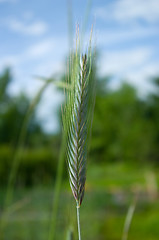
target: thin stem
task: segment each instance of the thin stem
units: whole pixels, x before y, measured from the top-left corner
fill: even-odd
[[[8,182],[7,188],[6,190],[6,194],[4,202],[4,209],[2,214],[0,217],[0,235],[2,235],[2,233],[8,222],[7,218],[8,220],[9,213],[8,209],[12,201],[14,191],[14,187],[18,170],[20,164],[24,149],[24,145],[27,132],[27,128],[31,117],[35,109],[35,108],[40,101],[43,93],[50,83],[53,82],[54,79],[48,79],[43,85],[40,89],[35,97],[31,103],[28,109],[23,122],[22,125],[18,141],[14,156],[13,157],[13,163],[9,177]]]
[[[123,233],[122,238],[122,240],[126,240],[128,239],[128,235],[130,227],[134,213],[136,205],[136,198],[130,206],[127,213],[124,225]]]
[[[78,231],[78,236],[79,240],[81,240],[81,236],[80,225],[80,213],[79,209],[80,209],[79,205],[77,205],[77,217]]]
[[[55,235],[56,227],[57,218],[59,203],[60,193],[62,181],[63,170],[64,164],[64,156],[65,150],[64,152],[65,140],[65,136],[63,135],[61,148],[60,152],[58,165],[57,172],[56,180],[55,184],[54,197],[52,209],[52,216],[49,234],[48,240],[53,240],[55,239]]]

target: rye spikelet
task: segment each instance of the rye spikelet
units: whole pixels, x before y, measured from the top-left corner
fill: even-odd
[[[86,165],[88,141],[88,135],[91,123],[91,116],[93,104],[92,95],[94,89],[94,85],[90,78],[91,66],[91,52],[90,48],[87,56],[86,54],[81,56],[77,52],[71,59],[71,77],[70,82],[71,88],[67,91],[66,98],[66,104],[64,110],[64,127],[67,138],[67,148],[66,153],[68,166],[70,185],[75,199],[78,207],[80,207],[84,196],[86,176]]]

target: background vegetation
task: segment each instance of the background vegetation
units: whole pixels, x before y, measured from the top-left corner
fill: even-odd
[[[142,239],[157,240],[159,235],[158,223],[159,219],[158,213],[159,207],[158,198],[159,168],[159,79],[156,75],[153,81],[155,91],[147,96],[142,98],[139,97],[136,89],[124,81],[118,89],[112,90],[108,87],[112,77],[105,77],[101,79],[94,70],[91,75],[97,79],[97,92],[92,133],[92,137],[88,162],[87,181],[85,198],[81,210],[82,226],[84,239],[109,239],[113,240],[121,239],[124,223],[128,208],[134,200],[136,207],[129,234],[129,239]],[[4,239],[9,240],[35,239],[40,240],[48,238],[49,224],[51,217],[51,213],[52,199],[54,199],[54,186],[56,175],[61,142],[61,130],[55,134],[48,134],[44,132],[42,124],[37,120],[35,107],[27,126],[27,131],[23,146],[23,153],[17,169],[14,186],[14,193],[9,206],[9,217],[5,220]],[[18,141],[22,128],[31,100],[23,93],[15,97],[10,94],[8,90],[9,85],[13,79],[10,69],[6,69],[1,73],[0,80],[0,211],[2,219],[8,182],[14,164],[13,160],[19,145]],[[68,229],[73,229],[73,235],[76,231],[76,216],[73,216],[74,207],[74,203],[72,195],[68,185],[68,180],[66,171],[64,171],[63,178],[62,187],[59,200],[59,207],[56,232],[56,239],[66,239]],[[60,110],[59,111],[59,119],[61,119]]]

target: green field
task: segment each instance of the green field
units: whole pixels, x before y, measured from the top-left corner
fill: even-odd
[[[81,221],[82,235],[83,239],[92,240],[98,239],[99,240],[117,240],[121,239],[125,219],[129,206],[136,197],[136,205],[134,214],[130,228],[128,240],[158,240],[159,234],[159,205],[157,193],[157,188],[159,181],[158,169],[154,171],[152,167],[130,166],[115,163],[117,164],[98,166],[88,166],[86,190],[85,197],[81,209]],[[54,189],[50,186],[39,186],[29,189],[17,189],[14,193],[14,199],[9,211],[8,216],[5,221],[4,236],[4,240],[44,240],[48,239],[51,215],[52,202],[54,194]],[[59,203],[59,208],[56,232],[56,239],[66,239],[68,229],[73,229],[74,233],[74,239],[77,239],[76,230],[76,212],[75,203],[67,181],[63,183]],[[1,207],[6,190],[1,189],[0,194]]]

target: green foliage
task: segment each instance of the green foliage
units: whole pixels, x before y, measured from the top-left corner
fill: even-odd
[[[154,92],[149,95],[147,99],[147,103],[145,113],[145,117],[147,120],[148,125],[149,123],[149,128],[151,129],[150,142],[150,148],[151,150],[148,157],[158,162],[159,158],[159,147],[158,149],[159,143],[159,77],[155,77],[157,78],[151,79],[154,84],[154,88],[155,88]]]
[[[11,158],[13,154],[13,148],[12,150],[9,146],[5,146],[5,145],[0,147],[0,184],[1,186],[6,185],[8,180],[9,172],[11,168]]]
[[[5,69],[0,78],[0,102],[9,100],[9,96],[7,90],[8,90],[8,86],[11,81],[11,74],[10,69],[6,68],[8,69]]]
[[[158,212],[159,210],[159,206],[158,197],[151,202],[150,200],[151,194],[146,191],[147,187],[144,178],[144,172],[149,170],[149,166],[145,167],[145,169],[129,164],[111,163],[107,166],[98,164],[90,165],[88,169],[85,200],[83,203],[81,210],[81,226],[84,239],[92,240],[99,239],[103,240],[108,239],[115,240],[121,240],[122,232],[124,225],[125,217],[129,206],[134,195],[138,194],[137,204],[130,229],[128,239],[158,240],[159,232],[158,224],[159,218]],[[42,240],[47,239],[50,216],[50,211],[52,203],[52,196],[54,196],[54,191],[52,187],[34,187],[34,188],[25,189],[21,188],[15,190],[13,206],[12,209],[16,209],[11,212],[7,221],[7,227],[5,230],[5,239],[10,240],[16,240],[31,239]],[[56,223],[56,240],[66,239],[66,234],[69,225],[73,227],[75,240],[76,232],[75,216],[74,200],[70,189],[67,183],[67,188],[63,185],[59,200],[59,210]],[[159,180],[159,171],[154,169],[158,182]],[[4,196],[1,190],[0,191],[0,196]]]
[[[55,178],[56,169],[57,165],[57,155],[52,149],[40,148],[38,149],[24,149],[20,166],[19,165],[19,170],[16,179],[16,185],[23,186],[31,186],[37,184],[51,184]],[[5,146],[0,146],[0,184],[1,186],[6,185],[12,165],[12,157],[14,153],[14,151],[11,147]]]
[[[158,148],[154,149],[155,144],[158,144],[159,138],[157,138],[159,132],[158,128],[154,126],[154,121],[158,122],[157,118],[158,118],[157,110],[154,110],[151,105],[151,111],[155,112],[153,115],[149,113],[150,109],[149,102],[149,98],[142,100],[138,97],[136,89],[129,85],[124,83],[118,90],[114,91],[108,91],[107,84],[105,80],[105,94],[104,91],[104,86],[102,93],[98,90],[97,94],[93,126],[92,142],[91,149],[91,156],[94,160],[98,159],[98,161],[106,162],[111,161],[139,161],[141,162],[155,160],[155,158],[151,158],[156,149],[159,154]],[[157,104],[156,100],[153,104],[153,108]],[[104,82],[102,80],[102,85]]]

